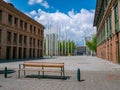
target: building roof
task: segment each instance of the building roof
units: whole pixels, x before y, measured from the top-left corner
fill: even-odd
[[[97,0],[96,5],[96,7],[94,19],[93,26],[96,26],[98,22],[98,19],[100,15],[100,11],[102,7],[101,8],[102,2],[104,0]]]

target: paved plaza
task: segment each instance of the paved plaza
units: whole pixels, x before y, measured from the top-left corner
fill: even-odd
[[[49,59],[45,58],[47,59],[28,60],[26,61],[30,61],[47,62],[60,62],[65,63],[65,73],[66,77],[69,77],[65,80],[58,79],[44,78],[34,78],[24,77],[23,74],[19,80],[18,75],[18,71],[17,73],[18,65],[23,62],[27,60],[22,61],[10,62],[1,62],[0,65],[0,70],[3,70],[7,65],[7,69],[15,71],[12,73],[8,74],[8,78],[4,78],[4,74],[0,74],[0,90],[119,90],[120,86],[120,65],[115,64],[109,61],[103,60],[99,58],[95,57],[87,56],[70,56],[68,57],[53,57]],[[77,69],[80,68],[81,72],[81,81],[77,81]],[[59,76],[59,73],[45,73],[46,75],[50,75],[48,74]],[[27,72],[32,75],[33,74],[37,75],[37,72]]]

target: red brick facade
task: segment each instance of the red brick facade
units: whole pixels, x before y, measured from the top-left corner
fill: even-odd
[[[111,61],[115,63],[120,63],[120,2],[119,0],[97,0],[97,6],[96,8],[94,22],[94,26],[98,27],[97,28],[97,37],[99,44],[98,42],[97,49],[97,55],[99,58],[103,58],[103,59]],[[105,9],[104,14],[103,12],[103,16],[100,22],[99,21],[100,17],[98,17],[102,14],[98,13],[101,12],[98,10],[102,8],[103,6]],[[118,24],[119,26],[116,26],[115,17],[117,16],[115,12],[115,9],[117,13],[118,11]],[[108,35],[110,31],[110,24],[112,28],[111,27],[112,32],[111,30],[111,36],[108,36]],[[116,33],[116,27],[119,27],[117,31]],[[104,36],[105,36],[105,39],[104,37],[102,41],[101,38]],[[111,14],[111,19],[109,19],[109,17]],[[100,35],[101,32],[104,35]],[[100,15],[97,16],[97,14],[98,14]],[[118,8],[115,7],[117,6]],[[107,2],[107,6],[106,4]],[[108,19],[108,23],[107,21]]]
[[[23,13],[18,10],[12,5],[1,0],[0,1],[0,60],[7,59],[7,60],[14,59],[20,59],[35,58],[39,58],[43,57],[43,49],[44,31],[44,26],[41,24],[37,22]]]
[[[119,41],[120,42],[119,40],[118,42],[118,38],[116,35],[114,36],[110,39],[109,39],[105,42],[97,47],[97,55],[100,59],[101,58],[111,61],[115,63],[118,63],[118,53],[119,55],[118,51],[119,53],[118,47],[118,43]],[[119,36],[120,38],[120,33]]]

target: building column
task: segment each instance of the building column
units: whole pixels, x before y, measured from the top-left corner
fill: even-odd
[[[11,32],[11,56],[10,54],[11,58],[12,60],[13,58],[13,40],[14,36],[13,38],[13,32]]]
[[[6,36],[7,38],[6,28],[3,29],[2,27],[2,31],[1,29],[2,33],[1,38],[1,59],[6,59],[6,49],[7,41],[5,40],[7,40]]]
[[[26,57],[29,58],[30,58],[29,55],[30,51],[29,53],[30,45],[30,39],[28,35],[27,37],[27,41],[26,39],[27,43],[26,41],[27,45],[26,52]]]
[[[17,48],[16,56],[17,54],[16,58],[18,59],[19,49],[18,50],[19,44],[19,34],[17,34],[17,45],[16,50]]]

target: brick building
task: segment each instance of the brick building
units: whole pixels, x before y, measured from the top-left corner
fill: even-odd
[[[111,61],[115,63],[120,63],[120,0],[97,0],[96,10],[95,13],[94,22],[94,26],[98,27],[97,28],[97,56],[104,59]]]
[[[7,3],[2,0],[0,0],[0,60],[3,59],[8,59],[6,60],[13,59],[19,59],[34,58],[38,58],[43,57],[43,48],[44,30],[44,26],[41,24],[32,19],[23,13],[18,10],[11,4]]]

